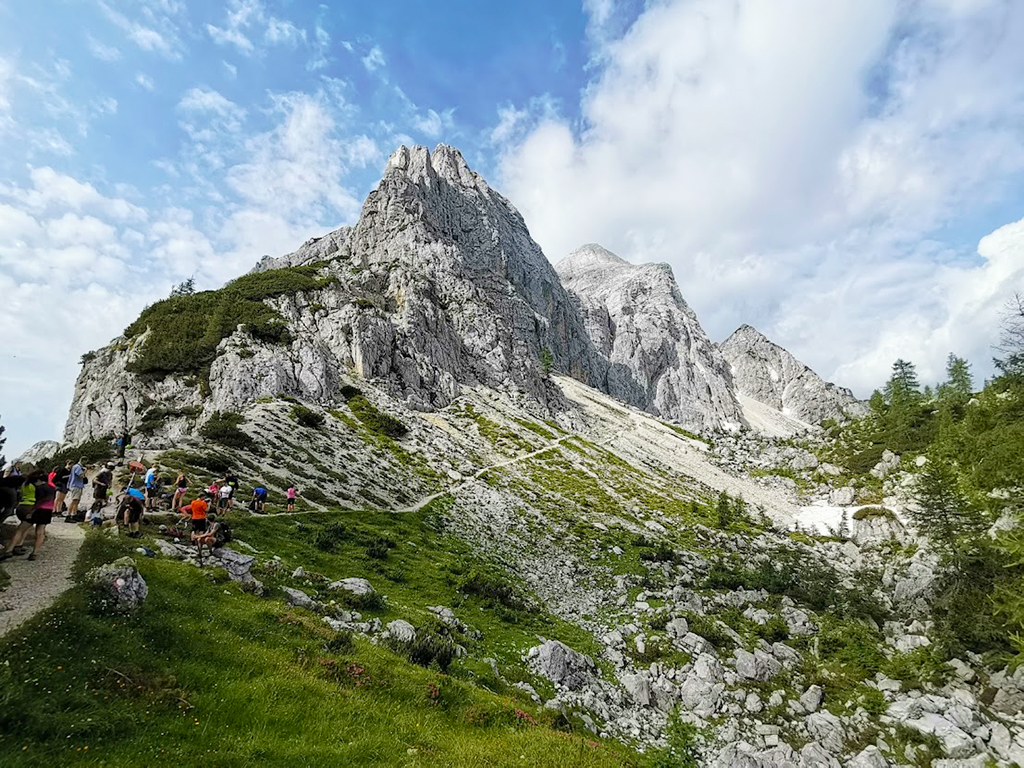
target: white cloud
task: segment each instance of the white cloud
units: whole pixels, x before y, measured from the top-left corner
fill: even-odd
[[[300,42],[305,41],[306,35],[305,31],[298,28],[289,21],[270,17],[267,22],[267,26],[264,36],[264,40],[269,44],[273,45],[282,44],[294,47]]]
[[[938,304],[956,304],[965,284],[993,279],[991,267],[969,261],[950,274],[948,247],[927,244],[933,232],[1006,195],[1024,170],[1024,147],[1019,130],[1024,113],[1024,82],[1014,74],[1024,70],[1024,6],[927,1],[903,6],[880,0],[823,3],[795,0],[782,6],[747,0],[732,3],[668,0],[650,5],[622,37],[606,40],[593,80],[581,93],[582,122],[562,118],[553,102],[503,106],[491,135],[504,148],[500,176],[505,191],[523,213],[535,237],[554,261],[583,242],[598,241],[630,259],[671,262],[684,293],[714,337],[721,338],[742,322],[751,322],[825,373],[864,389],[883,379],[894,356],[921,353],[920,365],[928,375],[945,360],[947,340],[981,351],[994,330],[980,321],[950,321]],[[592,23],[606,23],[615,10],[609,3],[588,2]]]
[[[444,129],[452,126],[453,122],[453,109],[446,110],[440,114],[433,109],[429,109],[425,114],[417,115],[413,118],[413,124],[416,129],[430,139],[435,139],[440,137]]]
[[[237,71],[238,71],[236,66],[225,61],[222,61],[222,65],[228,77],[233,80],[237,77]]]
[[[41,152],[63,156],[68,156],[74,154],[74,150],[70,143],[64,138],[58,130],[51,128],[33,131],[32,130],[30,138],[33,149]]]
[[[112,62],[119,61],[122,57],[120,50],[115,46],[109,46],[99,41],[91,35],[87,35],[87,45],[90,52],[97,59],[108,62]]]
[[[180,49],[181,45],[173,29],[169,26],[163,30],[158,30],[131,19],[112,8],[103,1],[99,5],[108,19],[125,33],[131,41],[144,51],[158,53],[171,60],[179,60],[182,55]],[[169,24],[165,18],[159,18],[163,24]],[[158,17],[151,13],[150,17],[156,20]]]
[[[311,45],[312,53],[310,58],[307,63],[307,68],[310,72],[325,68],[329,64],[328,54],[330,47],[331,39],[329,33],[321,26],[317,23],[314,33],[314,38]]]
[[[135,78],[135,83],[144,89],[152,92],[155,88],[155,83],[152,77],[144,73],[138,73]]]
[[[362,58],[362,62],[367,71],[374,72],[386,66],[386,60],[381,48],[375,45],[366,56]]]

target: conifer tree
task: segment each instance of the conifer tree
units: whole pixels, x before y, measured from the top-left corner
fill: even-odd
[[[850,527],[847,510],[844,508],[839,525],[837,538],[844,542],[850,539]]]
[[[719,528],[724,529],[728,528],[732,521],[732,512],[728,495],[724,491],[719,494],[716,508]]]
[[[3,454],[3,446],[5,445],[6,439],[4,436],[5,428],[1,423],[0,425],[0,471],[4,468],[6,464],[5,458]]]
[[[948,556],[978,537],[986,527],[985,519],[971,504],[960,488],[955,468],[947,460],[932,456],[919,476],[915,497],[916,505],[907,510],[921,533],[929,538],[937,549]]]

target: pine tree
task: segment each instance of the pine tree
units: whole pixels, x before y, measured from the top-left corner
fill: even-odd
[[[195,286],[194,277],[189,277],[188,279],[180,283],[171,290],[170,297],[171,298],[194,295],[195,291]]]
[[[961,490],[955,469],[948,461],[932,456],[919,476],[915,498],[917,507],[912,507],[907,511],[921,533],[930,539],[938,550],[948,555],[982,534],[986,526],[985,518],[972,506]]]
[[[944,403],[956,408],[962,408],[971,399],[973,392],[973,379],[968,362],[952,353],[951,352],[947,359],[947,380],[939,386],[939,396]]]
[[[837,538],[844,542],[850,539],[851,533],[847,510],[843,509],[841,518],[838,529],[838,534]]]
[[[5,445],[6,439],[4,436],[5,428],[2,423],[0,426],[0,471],[6,466],[6,460],[3,454],[3,446]]]
[[[728,495],[724,491],[719,494],[716,508],[718,523],[718,527],[722,529],[727,529],[730,525],[732,521],[732,512]]]
[[[541,368],[544,376],[549,376],[554,368],[554,358],[550,348],[544,348],[540,354],[540,358]]]
[[[903,411],[919,404],[921,400],[920,386],[914,364],[899,358],[892,366],[892,374],[884,389],[885,400],[891,410]]]
[[[1001,328],[1000,344],[995,348],[1005,356],[994,360],[995,364],[999,371],[1005,376],[1012,379],[1019,379],[1024,378],[1024,295],[1016,294],[1004,306]]]

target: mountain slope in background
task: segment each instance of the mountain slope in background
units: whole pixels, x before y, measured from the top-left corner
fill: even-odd
[[[826,381],[786,350],[773,342],[751,326],[744,324],[719,346],[730,367],[737,392],[780,411],[785,415],[812,424],[818,424],[827,419],[842,419],[863,413],[863,407],[856,399],[850,390]]]
[[[695,429],[737,429],[745,423],[733,390],[728,364],[700,326],[695,313],[682,298],[670,267],[665,264],[632,264],[594,243],[579,248],[555,265],[563,284],[579,303],[590,337],[602,356],[611,363],[606,392],[629,403],[637,400],[635,388],[639,387],[652,413]]]

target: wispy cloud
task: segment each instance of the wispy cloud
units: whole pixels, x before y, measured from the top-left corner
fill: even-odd
[[[100,60],[108,62],[114,62],[120,60],[122,57],[121,51],[115,46],[107,45],[99,41],[90,34],[87,37],[87,47],[92,56]]]
[[[108,19],[125,33],[131,41],[144,51],[158,53],[171,60],[177,60],[181,58],[180,42],[172,32],[162,32],[131,19],[114,9],[104,2],[99,2],[100,7]]]
[[[313,40],[311,44],[311,54],[307,64],[308,71],[316,71],[325,68],[329,62],[328,54],[330,49],[331,38],[328,32],[318,23],[315,28]]]
[[[152,77],[144,73],[138,73],[135,78],[135,83],[139,86],[146,90],[151,91],[155,90],[155,83]]]
[[[374,72],[386,66],[386,60],[383,51],[379,46],[375,45],[366,56],[362,57],[362,62],[367,71]]]

